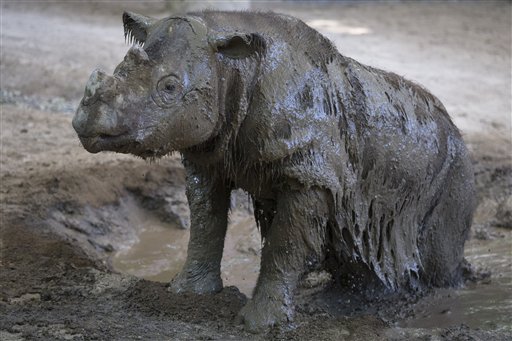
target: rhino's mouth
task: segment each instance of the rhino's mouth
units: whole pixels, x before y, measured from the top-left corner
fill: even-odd
[[[131,136],[127,133],[114,134],[116,135],[108,134],[101,134],[90,136],[79,135],[79,139],[86,150],[92,153],[97,153],[101,151],[113,151],[123,153],[128,153],[138,144],[130,137]]]
[[[154,150],[145,148],[140,142],[133,139],[127,132],[123,134],[115,135],[101,134],[93,136],[79,136],[81,143],[88,152],[93,153],[97,153],[103,151],[110,151],[127,154],[133,154],[144,159],[152,159],[162,157],[170,152],[165,148],[161,148]]]

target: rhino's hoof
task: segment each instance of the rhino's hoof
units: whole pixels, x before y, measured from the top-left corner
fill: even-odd
[[[270,300],[258,301],[260,300],[251,299],[247,303],[241,310],[238,316],[238,321],[244,324],[247,331],[254,333],[261,333],[265,332],[270,328],[276,326],[285,326],[292,321],[292,310],[279,301]]]
[[[183,275],[184,271],[175,277],[170,283],[168,289],[170,291],[177,294],[182,293],[189,292],[199,294],[210,294],[219,292],[223,289],[223,284],[220,275],[209,274],[203,277]]]

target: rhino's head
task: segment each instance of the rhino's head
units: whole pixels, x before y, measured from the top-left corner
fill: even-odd
[[[236,59],[245,57],[256,52],[251,34],[220,34],[210,31],[202,19],[193,16],[175,17],[158,20],[125,11],[123,17],[125,37],[136,42],[111,76],[100,70],[95,70],[88,80],[83,98],[73,120],[73,125],[83,145],[89,152],[110,151],[133,154],[144,157],[158,157],[176,150],[182,150],[207,143],[217,135],[224,120],[219,104],[220,76],[217,65],[220,58]]]

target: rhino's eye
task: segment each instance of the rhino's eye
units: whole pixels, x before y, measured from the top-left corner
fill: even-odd
[[[168,83],[170,84],[166,84],[164,88],[164,92],[165,91],[169,93],[173,93],[176,89],[176,86],[174,84]]]
[[[180,81],[176,76],[171,75],[164,77],[159,81],[157,85],[157,89],[161,99],[165,102],[171,102],[177,99],[182,95],[183,89],[182,83]]]

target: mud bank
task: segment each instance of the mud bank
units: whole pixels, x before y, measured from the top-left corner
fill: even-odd
[[[281,11],[296,15],[314,24],[338,44],[341,52],[367,63],[400,73],[425,85],[443,101],[463,132],[473,156],[480,203],[465,254],[475,269],[473,279],[463,288],[437,291],[421,297],[394,297],[375,302],[337,292],[323,290],[329,282],[319,273],[304,280],[299,293],[297,318],[289,329],[272,331],[265,335],[248,335],[234,319],[245,302],[253,279],[248,276],[256,270],[260,245],[245,194],[239,193],[233,200],[230,228],[244,233],[233,232],[226,251],[224,283],[229,285],[219,295],[177,296],[167,292],[166,284],[151,276],[166,268],[178,267],[186,239],[187,212],[184,200],[184,172],[176,154],[151,164],[128,156],[109,154],[90,155],[82,149],[71,127],[72,114],[89,73],[97,64],[110,70],[126,51],[119,17],[90,15],[98,12],[75,10],[71,21],[68,12],[47,8],[43,11],[17,8],[12,3],[2,9],[0,203],[1,207],[0,256],[0,339],[13,340],[168,339],[195,340],[199,339],[404,340],[442,339],[507,340],[512,337],[510,316],[512,308],[510,292],[512,167],[510,157],[510,3],[437,4],[426,7],[421,4],[364,6],[282,7]],[[120,253],[132,251],[148,229],[147,223],[180,238],[175,254],[169,249],[159,260],[175,256],[152,274],[136,273],[142,277],[150,277],[152,281],[113,271]],[[478,300],[469,302],[478,312],[465,310],[468,295]],[[246,280],[241,279],[237,265],[247,272]],[[143,248],[147,253],[154,243],[149,241]]]

